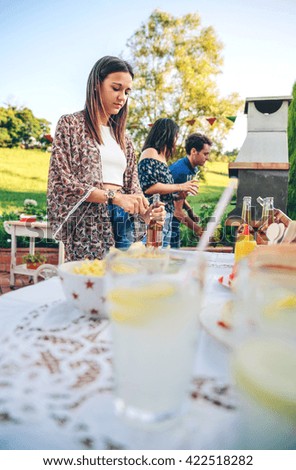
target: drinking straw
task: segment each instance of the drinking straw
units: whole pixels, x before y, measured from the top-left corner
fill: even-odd
[[[233,194],[233,191],[237,188],[238,180],[237,178],[231,178],[228,185],[225,189],[220,198],[217,204],[213,215],[211,216],[206,228],[201,237],[199,242],[197,246],[197,251],[204,251],[208,245],[211,237],[212,237],[217,226],[219,224],[227,205],[231,199]]]

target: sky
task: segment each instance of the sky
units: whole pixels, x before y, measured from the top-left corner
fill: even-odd
[[[104,55],[118,55],[127,51],[126,42],[142,24],[146,22],[153,10],[158,8],[175,16],[181,16],[188,13],[199,13],[203,27],[212,26],[223,45],[222,55],[224,60],[222,72],[217,81],[221,97],[237,91],[242,100],[251,97],[291,95],[296,76],[296,0],[0,0],[0,107],[9,104],[29,107],[37,118],[44,118],[51,122],[52,135],[60,115],[74,112],[84,107],[86,83],[90,71],[95,62]],[[246,116],[240,112],[224,144],[225,151],[241,147],[246,135]]]

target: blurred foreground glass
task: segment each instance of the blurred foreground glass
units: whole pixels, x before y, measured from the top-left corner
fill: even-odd
[[[281,246],[276,248],[268,247],[260,248],[257,253],[253,252],[249,259],[240,263],[236,280],[233,305],[233,317],[234,329],[238,337],[242,339],[255,334],[261,334],[296,341],[296,248]]]
[[[112,326],[114,349],[115,402],[116,411],[123,416],[150,423],[162,422],[179,416],[186,407],[199,331],[199,315],[202,299],[205,264],[203,253],[192,253],[191,260],[180,257],[171,260],[166,269],[151,269],[127,257],[115,256],[109,260],[107,283],[107,304]]]
[[[269,337],[265,335],[251,338],[242,343],[234,353],[232,359],[232,372],[240,398],[241,422],[237,445],[238,449],[273,449],[277,450],[296,449],[296,343]]]
[[[280,245],[261,247],[251,253],[249,257],[240,263],[236,280],[233,307],[233,330],[237,340],[232,359],[232,374],[241,398],[242,423],[238,448],[255,449],[296,449],[296,247]]]

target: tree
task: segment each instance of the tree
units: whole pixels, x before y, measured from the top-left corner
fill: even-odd
[[[9,104],[7,108],[1,107],[0,110],[0,147],[15,147],[21,144],[28,146],[32,140],[39,142],[41,142],[42,137],[50,132],[49,125],[50,124],[46,119],[37,119],[29,108],[18,108]]]
[[[288,145],[289,153],[290,169],[289,174],[288,197],[288,214],[292,219],[296,220],[296,81],[293,86],[292,96],[293,96],[292,102],[290,103],[288,115]]]
[[[236,160],[237,156],[238,156],[239,150],[238,148],[235,148],[230,151],[225,151],[224,154],[225,158],[226,156],[227,161],[232,162]]]
[[[141,26],[127,42],[135,72],[132,96],[130,102],[129,128],[135,142],[140,150],[149,129],[149,125],[161,117],[169,117],[175,120],[180,126],[180,135],[177,156],[184,154],[184,140],[190,132],[204,132],[215,141],[217,148],[221,150],[223,138],[233,124],[225,116],[234,115],[242,104],[236,92],[224,99],[219,97],[216,79],[221,72],[221,68],[223,61],[221,55],[222,45],[218,40],[212,27],[202,28],[199,14],[188,14],[181,17],[175,17],[168,13],[156,10],[149,16],[148,22]],[[212,127],[205,118],[214,116],[218,119]]]
[[[10,140],[10,136],[6,128],[2,127],[0,127],[0,147],[7,147],[11,139]],[[1,117],[0,119],[1,121]]]
[[[16,117],[15,112],[16,108],[12,107],[11,105],[6,108],[0,108],[0,124],[1,134],[0,143],[1,147],[13,147],[17,145],[20,139],[19,135],[21,131],[22,121]]]

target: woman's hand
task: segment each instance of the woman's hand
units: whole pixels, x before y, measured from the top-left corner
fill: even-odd
[[[127,194],[117,193],[113,200],[113,203],[121,207],[130,214],[139,214],[143,216],[145,215],[149,206],[149,201],[145,198],[143,194]]]
[[[153,205],[149,206],[148,211],[147,209],[146,213],[142,216],[147,226],[151,220],[155,221],[159,223],[159,225],[163,226],[165,221],[166,216],[166,212],[164,203],[158,203],[158,207],[153,207]]]
[[[180,189],[181,192],[185,192],[186,194],[195,195],[198,193],[199,188],[197,183],[191,180],[189,181],[188,181],[179,185]]]

